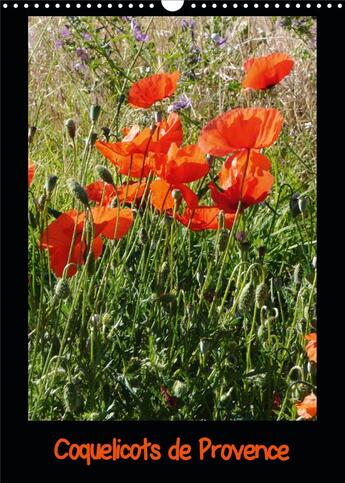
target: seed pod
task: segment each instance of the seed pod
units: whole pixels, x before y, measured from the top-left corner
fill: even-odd
[[[303,272],[302,265],[299,263],[295,266],[293,276],[293,281],[296,286],[300,285],[302,280]]]
[[[255,291],[252,283],[250,280],[245,286],[242,291],[240,295],[239,301],[239,305],[238,305],[241,312],[245,312],[251,308],[254,302]]]
[[[71,178],[67,181],[67,185],[73,196],[79,201],[83,204],[88,207],[89,205],[89,201],[88,196],[86,192],[82,186],[75,180]]]
[[[95,168],[96,171],[99,177],[105,182],[109,184],[114,185],[114,183],[112,175],[110,171],[105,166],[101,165],[97,165]]]
[[[65,126],[67,129],[69,136],[73,139],[75,138],[76,130],[76,126],[74,120],[70,119],[69,119],[65,121]]]
[[[90,121],[91,119],[92,123],[96,123],[98,119],[100,114],[101,108],[99,105],[92,105],[90,109]]]
[[[58,177],[54,175],[49,175],[46,180],[45,187],[46,191],[50,196],[53,191],[54,190],[57,183]]]
[[[57,299],[59,299],[63,300],[68,298],[70,294],[70,290],[68,282],[65,278],[63,278],[59,280],[55,287],[55,295]]]
[[[256,288],[255,297],[256,304],[258,308],[260,308],[265,305],[268,299],[269,295],[269,290],[265,282],[261,282]]]
[[[172,391],[175,397],[179,398],[180,399],[186,396],[188,392],[188,386],[184,383],[179,380],[176,380],[173,386]]]
[[[31,144],[32,144],[35,134],[37,130],[38,129],[34,126],[31,126],[29,129],[28,139],[28,143]]]
[[[224,252],[227,246],[229,238],[229,233],[227,230],[223,229],[222,229],[220,233],[218,245],[221,252]]]
[[[73,413],[80,408],[81,404],[81,397],[79,388],[77,384],[73,382],[68,382],[70,383],[67,383],[64,389],[64,403],[66,411]]]

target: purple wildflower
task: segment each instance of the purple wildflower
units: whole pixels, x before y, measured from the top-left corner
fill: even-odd
[[[89,33],[85,32],[84,31],[83,36],[84,40],[87,40],[88,41],[92,39],[91,35]]]
[[[129,16],[123,16],[121,17],[123,20],[130,21],[130,23],[133,19],[133,17]]]
[[[63,26],[65,27],[60,31],[60,35],[65,38],[69,38],[71,37],[71,33],[67,26]]]
[[[184,94],[182,94],[177,101],[168,107],[168,109],[167,109],[169,113],[178,111],[179,110],[188,108],[192,107],[192,101]]]
[[[132,20],[131,23],[131,28],[133,32],[135,40],[142,42],[147,42],[149,39],[148,35],[143,33],[138,25],[135,20]]]
[[[224,38],[219,35],[215,33],[214,32],[211,36],[211,38],[216,45],[221,48],[224,48],[226,44],[226,38]]]
[[[86,50],[81,48],[77,48],[76,51],[77,56],[79,57],[82,62],[87,62],[89,60],[89,56]]]
[[[75,70],[79,72],[84,74],[86,72],[87,68],[87,67],[84,63],[80,62],[77,62],[73,64],[74,71]]]
[[[62,40],[57,40],[55,43],[55,47],[58,48],[59,48],[63,47],[64,43],[64,41]]]

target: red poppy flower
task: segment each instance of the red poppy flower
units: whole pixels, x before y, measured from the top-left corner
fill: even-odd
[[[242,200],[242,207],[244,208],[264,201],[271,190],[274,178],[269,171],[271,164],[269,159],[265,156],[256,151],[250,151],[244,150],[228,158],[224,164],[218,178],[219,185],[224,191],[220,192],[213,182],[209,184],[212,198],[218,207],[226,212],[232,212],[237,210],[238,204]],[[247,158],[249,154],[248,164],[246,170]]]
[[[311,393],[310,395],[306,396],[302,402],[298,403],[296,403],[297,411],[297,412],[301,419],[305,419],[306,420],[311,419],[315,417],[317,413],[317,398],[315,394]]]
[[[131,183],[122,185],[115,188],[111,185],[103,182],[104,181],[97,181],[90,184],[85,187],[89,200],[101,204],[101,206],[109,206],[115,197],[121,203],[130,204],[135,200],[139,201],[143,195],[145,190],[146,184],[145,182],[139,183]]]
[[[244,65],[244,69],[246,73],[242,83],[243,87],[257,90],[269,88],[277,84],[290,73],[294,65],[294,61],[289,55],[282,53],[272,53],[274,54],[247,60]]]
[[[203,153],[197,145],[190,145],[180,148],[174,143],[172,143],[166,157],[157,157],[154,167],[155,173],[161,178],[165,179],[168,183],[175,184],[192,182],[205,176],[209,171],[209,165],[207,162]]]
[[[317,361],[317,334],[315,333],[310,333],[309,335],[305,336],[305,339],[309,341],[308,342],[305,348],[306,351],[308,356],[309,360],[316,363]]]
[[[199,201],[197,195],[189,188],[183,184],[171,184],[162,179],[157,179],[151,183],[150,187],[151,195],[151,201],[153,205],[157,210],[161,211],[172,210],[175,202],[172,195],[172,191],[176,189],[180,190],[182,197],[186,202],[187,206],[193,209],[197,208]]]
[[[155,208],[160,211],[174,209],[174,200],[172,196],[172,191],[176,189],[180,190],[183,198],[189,208],[194,209],[198,207],[198,197],[193,191],[184,184],[194,181],[206,175],[209,170],[209,166],[201,150],[195,145],[186,146],[179,149],[175,143],[172,143],[167,155],[156,156],[153,170],[161,179],[151,182],[150,189],[152,194],[151,201]]]
[[[163,120],[156,125],[154,133],[150,128],[145,128],[141,133],[137,125],[128,132],[122,142],[110,143],[99,141],[95,143],[96,148],[113,164],[119,168],[119,173],[136,178],[143,178],[148,176],[156,158],[161,153],[166,154],[174,141],[178,146],[182,143],[183,137],[182,126],[179,117],[175,112],[168,116],[167,120]]]
[[[35,165],[33,164],[29,164],[28,169],[28,184],[29,188],[30,188],[35,172]]]
[[[74,231],[76,223],[76,236],[69,263],[74,263],[68,269],[67,277],[75,274],[77,270],[76,265],[81,265],[85,263],[87,256],[87,247],[85,242],[82,238],[83,230],[86,217],[84,212],[78,214],[77,210],[69,210],[61,215],[48,226],[41,236],[40,243],[40,248],[48,249],[50,260],[50,266],[57,277],[61,277],[67,264]],[[126,235],[133,223],[133,215],[130,209],[121,209],[118,217],[118,208],[95,207],[91,210],[94,222],[94,238],[92,250],[95,258],[98,258],[102,254],[103,244],[100,234],[107,238],[112,239],[118,239],[122,238]]]
[[[132,85],[129,91],[128,98],[129,104],[135,107],[142,108],[148,108],[158,101],[171,96],[175,92],[180,75],[178,71],[171,73],[159,73],[145,78]]]
[[[182,215],[176,213],[175,217],[180,223],[194,231],[211,230],[217,230],[221,228],[219,221],[219,215],[221,210],[219,208],[211,206],[203,206],[195,209],[186,208]],[[229,229],[232,227],[235,217],[235,213],[231,214],[225,214],[224,221],[224,226]]]
[[[267,147],[273,144],[278,138],[282,127],[283,119],[281,114],[278,110],[269,108],[237,108],[224,113],[208,123],[203,129],[199,137],[198,144],[202,151],[212,155],[221,157],[242,149],[259,149]]]

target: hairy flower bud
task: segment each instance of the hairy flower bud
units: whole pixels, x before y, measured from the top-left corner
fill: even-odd
[[[219,250],[222,252],[224,252],[226,248],[228,243],[229,237],[230,236],[228,231],[224,229],[222,229],[220,233],[219,240]]]
[[[112,175],[110,171],[105,166],[101,165],[97,165],[95,168],[96,171],[99,177],[105,182],[109,184],[114,185],[114,183]]]
[[[101,108],[99,105],[92,105],[90,109],[90,120],[94,123],[96,123],[98,119],[100,114]]]
[[[86,192],[82,186],[75,180],[71,178],[67,181],[67,185],[73,196],[79,201],[86,206],[89,206],[89,201],[88,196]]]
[[[75,137],[76,131],[76,127],[75,123],[73,119],[69,119],[65,121],[65,125],[67,129],[69,135],[73,140]]]
[[[256,288],[255,297],[256,304],[258,308],[260,308],[265,305],[268,299],[269,295],[269,291],[267,286],[265,282],[261,282]]]
[[[48,194],[49,195],[52,193],[55,188],[58,178],[57,176],[53,175],[49,175],[46,179],[45,187],[46,191]]]
[[[76,383],[72,382],[68,382],[70,383],[67,383],[64,389],[64,404],[67,411],[73,413],[80,408],[81,404],[81,396],[79,387]]]
[[[55,295],[57,299],[59,299],[63,300],[68,298],[70,294],[70,290],[68,282],[66,279],[63,278],[59,280],[55,287]]]
[[[238,305],[241,312],[245,312],[251,308],[254,302],[255,291],[252,283],[250,280],[245,286],[242,291],[240,295],[239,301],[239,305]]]

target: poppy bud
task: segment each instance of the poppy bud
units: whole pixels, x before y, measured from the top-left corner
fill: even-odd
[[[64,389],[64,402],[65,408],[67,411],[72,413],[79,409],[81,405],[81,396],[80,392],[79,387],[76,383],[70,382],[68,383],[67,383]]]
[[[69,136],[73,139],[75,138],[76,130],[76,126],[74,120],[70,119],[69,119],[65,121],[65,125],[67,129]]]
[[[295,266],[293,276],[293,280],[295,285],[299,285],[301,284],[301,280],[303,275],[303,271],[302,267],[300,263],[299,263]]]
[[[107,142],[109,141],[110,135],[110,129],[107,127],[103,127],[101,128],[103,133],[105,137]]]
[[[58,178],[58,177],[54,175],[51,175],[47,177],[45,185],[46,192],[47,192],[49,196],[53,191],[55,188]]]
[[[196,278],[199,285],[202,285],[204,281],[205,278],[203,273],[199,271],[196,274]]]
[[[299,193],[293,193],[290,199],[290,210],[293,217],[295,217],[299,215],[300,213],[299,204],[298,206],[299,195],[300,197]]]
[[[43,193],[39,198],[37,202],[37,204],[39,211],[43,211],[47,198],[45,193]]]
[[[173,189],[171,193],[172,197],[175,201],[175,202],[179,202],[177,201],[181,200],[182,196],[182,192],[178,189]]]
[[[219,228],[224,229],[225,223],[225,215],[223,210],[221,210],[218,215]]]
[[[140,232],[140,240],[142,244],[146,244],[148,240],[148,236],[147,232],[143,227]]]
[[[272,280],[273,286],[276,291],[277,291],[281,290],[282,286],[282,279],[279,275],[278,277],[274,277]]]
[[[55,287],[55,295],[57,299],[59,299],[63,300],[68,298],[70,294],[70,290],[68,282],[65,278],[63,278],[59,280]]]
[[[89,258],[87,268],[89,276],[94,274],[96,270],[96,266],[95,259],[93,253],[91,253]]]
[[[37,130],[38,129],[34,126],[31,126],[29,129],[28,139],[28,143],[31,144],[32,144],[35,134]]]
[[[219,242],[219,249],[222,253],[226,249],[229,237],[229,233],[227,230],[223,229],[222,229],[220,233]]]
[[[208,338],[201,338],[199,343],[199,347],[201,355],[204,356],[209,352],[210,346],[210,339]]]
[[[174,396],[180,399],[186,396],[188,392],[188,386],[184,383],[179,380],[176,380],[174,384],[172,389]]]
[[[92,123],[96,123],[98,119],[100,114],[101,108],[99,105],[92,105],[90,109],[90,121],[91,119]]]
[[[308,202],[306,197],[304,196],[302,196],[298,198],[298,205],[299,211],[303,214],[307,212],[308,206]]]
[[[95,327],[99,326],[101,322],[101,316],[98,314],[93,314],[90,318],[90,320],[91,324]]]
[[[88,207],[89,205],[89,201],[88,196],[86,192],[82,186],[75,180],[71,178],[67,181],[67,185],[73,196],[79,201],[83,204]]]
[[[112,317],[111,318],[111,314],[108,313],[104,313],[106,314],[103,314],[102,319],[102,324],[104,327],[108,326],[109,322],[110,322]]]
[[[124,94],[121,94],[118,98],[118,104],[120,105],[124,102],[126,98]]]
[[[94,145],[97,140],[97,133],[93,132],[91,135],[90,142],[91,146],[95,146]]]
[[[313,267],[316,272],[317,266],[317,257],[315,257],[317,256],[313,257],[312,264]]]
[[[169,273],[169,266],[168,262],[164,261],[161,266],[160,271],[159,269],[160,278],[164,280],[168,277]]]
[[[162,112],[160,111],[156,111],[154,114],[155,121],[156,123],[160,123],[162,120]]]
[[[268,288],[265,282],[261,282],[256,288],[255,297],[256,304],[258,308],[260,308],[265,305],[268,299],[269,293]]]
[[[207,162],[210,168],[212,167],[215,159],[215,157],[209,154],[207,154],[206,157]]]
[[[97,165],[95,168],[96,171],[100,178],[105,182],[109,184],[114,185],[114,183],[113,178],[111,173],[105,166],[101,165]]]
[[[254,302],[255,291],[251,281],[245,285],[240,295],[239,301],[239,305],[238,305],[241,312],[245,312],[251,308]]]
[[[266,250],[265,246],[262,246],[258,247],[258,254],[260,258],[263,258],[266,252]]]

